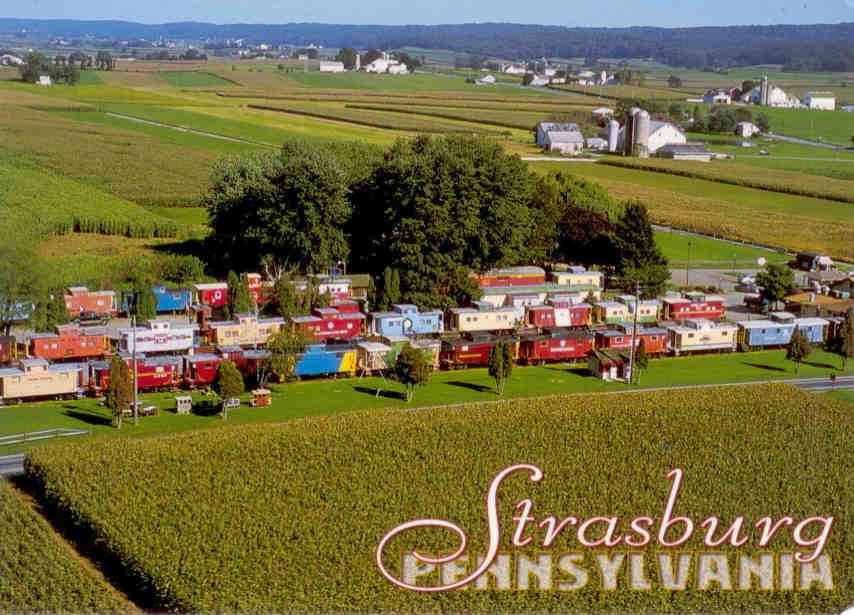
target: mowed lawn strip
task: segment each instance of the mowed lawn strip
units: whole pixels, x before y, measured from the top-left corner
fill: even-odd
[[[850,439],[854,418],[848,405],[782,385],[581,397],[557,397],[410,412],[394,410],[297,421],[279,426],[246,426],[159,438],[73,443],[33,452],[27,472],[44,491],[46,504],[68,511],[137,577],[155,588],[160,608],[198,612],[838,612],[849,606],[854,535],[839,522],[825,547],[833,569],[833,589],[770,591],[757,588],[738,590],[738,556],[799,551],[788,530],[779,533],[767,548],[759,548],[753,523],[765,515],[802,520],[820,513],[842,520],[852,506]],[[676,511],[696,521],[718,516],[725,527],[742,515],[751,541],[741,547],[704,547],[698,530],[678,553],[711,551],[725,554],[732,569],[733,591],[696,590],[696,559],[686,592],[662,589],[656,569],[656,553],[674,551],[654,544],[641,549],[616,546],[612,552],[642,554],[652,586],[646,592],[629,589],[627,563],[619,570],[616,589],[605,592],[590,549],[580,546],[571,526],[548,548],[541,547],[543,531],[531,528],[532,543],[522,549],[511,546],[513,505],[529,497],[535,516],[617,517],[619,536],[628,531],[628,520],[643,515],[660,520],[670,484],[666,474],[677,467],[685,473]],[[498,502],[501,552],[533,558],[542,553],[552,564],[555,582],[571,579],[556,564],[561,553],[578,552],[589,581],[573,591],[472,590],[427,594],[401,590],[379,575],[374,556],[383,534],[405,521],[424,518],[449,519],[467,534],[468,571],[488,547],[484,495],[496,472],[516,463],[535,464],[544,471],[543,481],[534,484],[521,472],[503,481]],[[457,548],[459,538],[451,532],[416,530],[389,542],[382,562],[399,578],[402,553],[446,553]],[[421,577],[420,585],[438,585],[438,573]]]
[[[495,384],[484,368],[432,373],[428,385],[417,389],[413,403],[405,403],[400,385],[377,377],[308,380],[281,385],[271,385],[274,392],[272,407],[255,409],[245,406],[230,412],[227,423],[216,417],[175,415],[175,393],[142,393],[142,399],[157,406],[162,410],[159,416],[142,418],[136,427],[126,422],[121,430],[113,429],[109,412],[94,399],[63,402],[42,402],[0,407],[0,435],[60,427],[87,429],[95,436],[118,437],[161,434],[200,427],[220,427],[226,424],[282,421],[296,418],[386,407],[411,408],[496,400]],[[746,353],[653,359],[642,374],[639,385],[643,388],[784,379],[796,377],[793,362],[785,360],[785,350]],[[621,391],[633,388],[624,383],[607,383],[588,375],[585,364],[553,364],[544,366],[517,367],[506,385],[505,398],[522,398],[571,393],[588,394]],[[827,378],[829,374],[854,373],[854,362],[849,361],[847,372],[841,372],[841,357],[817,349],[801,366],[797,376]],[[8,453],[54,443],[52,439],[21,446],[4,447]],[[200,400],[204,396],[197,392],[193,395]]]

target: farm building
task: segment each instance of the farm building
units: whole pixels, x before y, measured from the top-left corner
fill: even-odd
[[[732,98],[730,92],[725,89],[713,89],[706,92],[703,97],[703,102],[707,104],[711,104],[728,105],[732,103]]]
[[[123,328],[118,330],[119,342],[119,349],[128,352],[134,351],[145,353],[176,352],[184,352],[190,350],[194,345],[196,333],[199,329],[198,325],[193,324],[175,325],[166,320],[151,320],[143,325],[131,328]]]
[[[606,381],[614,381],[626,379],[630,360],[629,353],[625,351],[602,349],[593,349],[588,356],[588,369],[590,374]]]
[[[804,292],[791,295],[785,298],[785,309],[789,312],[804,317],[815,316],[820,317],[837,314],[843,314],[854,307],[854,298],[845,299],[812,292]]]
[[[318,340],[331,339],[341,339],[359,337],[362,333],[366,316],[360,312],[341,313],[337,308],[316,308],[312,315],[291,317],[291,323],[304,334],[310,338]]]
[[[437,334],[443,332],[443,315],[441,311],[434,311],[420,312],[416,305],[402,304],[394,304],[391,312],[374,312],[369,315],[368,332],[373,335],[420,335]]]
[[[656,157],[678,160],[682,160],[708,162],[712,160],[712,154],[703,144],[685,143],[683,144],[666,144],[657,149],[655,153]]]
[[[596,339],[596,348],[607,349],[630,349],[632,344],[632,324],[621,324],[614,328],[595,331]],[[667,330],[657,327],[643,327],[639,325],[634,337],[636,347],[643,341],[647,354],[662,354],[666,351],[667,337]]]
[[[52,360],[78,360],[101,357],[110,351],[110,343],[107,333],[107,329],[103,327],[81,327],[73,324],[57,325],[55,333],[36,333],[30,336],[28,344],[28,353],[31,357]]]
[[[736,127],[735,134],[741,137],[746,138],[751,138],[761,132],[759,128],[753,122],[743,121],[738,123]]]
[[[17,356],[17,346],[15,336],[0,336],[0,364],[6,364],[15,360]]]
[[[319,71],[323,73],[341,73],[345,72],[345,68],[343,62],[333,61],[321,61],[319,64]]]
[[[595,322],[610,324],[620,323],[628,321],[632,319],[632,315],[626,304],[614,301],[601,301],[593,304],[593,318]]]
[[[552,142],[556,143],[567,140],[569,135],[573,135],[571,142],[575,148],[575,144],[578,140],[578,152],[583,144],[583,137],[578,124],[573,123],[540,122],[536,128],[536,144],[541,147],[547,150],[558,149],[551,146]],[[550,139],[552,132],[555,136]],[[563,152],[566,153],[574,153],[572,152]]]
[[[831,92],[808,92],[803,99],[803,105],[809,109],[833,111],[836,109],[836,96]]]
[[[194,285],[195,302],[199,304],[214,307],[220,307],[228,304],[228,285],[224,282],[218,282],[214,283],[202,283]]]
[[[643,157],[653,155],[666,145],[683,145],[687,143],[687,139],[683,131],[674,124],[667,122],[651,120],[647,111],[636,109],[627,122],[617,133],[609,136],[609,149],[611,149],[611,139],[616,139],[614,150],[618,149],[626,154]]]
[[[585,147],[590,150],[597,151],[604,151],[608,149],[608,144],[607,140],[599,137],[590,137],[585,140]]]
[[[389,365],[392,348],[388,345],[376,342],[360,342],[356,344],[357,368],[360,373],[367,374],[372,374],[387,369]]]
[[[699,319],[721,319],[725,314],[725,301],[723,297],[715,295],[706,295],[702,293],[685,293],[680,297],[665,296],[662,300],[662,319],[666,320]]]
[[[676,325],[668,327],[668,350],[676,355],[696,352],[719,351],[735,351],[737,346],[738,328],[735,324],[701,319],[687,321],[682,325]]]
[[[115,302],[115,293],[111,290],[90,291],[87,287],[68,287],[68,292],[64,297],[65,303],[69,314],[72,318],[88,314],[106,317],[111,317],[116,313],[117,309]]]
[[[325,345],[310,345],[298,356],[294,370],[294,374],[298,377],[309,377],[339,374],[355,375],[357,368],[357,358],[356,347],[350,344],[327,344]]]
[[[761,85],[743,95],[742,101],[751,104],[776,107],[791,108],[799,107],[801,104],[797,97],[788,94],[778,86],[772,86],[768,84],[767,77],[763,77]]]
[[[284,318],[278,317],[260,318],[256,315],[248,314],[238,314],[234,320],[228,321],[214,321],[209,323],[211,343],[215,345],[232,346],[250,346],[266,344],[272,336],[278,332],[284,324]]]
[[[470,332],[508,331],[515,329],[516,319],[516,310],[511,307],[500,307],[489,309],[463,308],[452,308],[447,311],[447,330],[464,333]]]
[[[626,305],[629,311],[629,320],[634,321],[636,315],[638,323],[652,323],[658,321],[661,304],[657,299],[650,299],[642,300],[638,303],[635,295],[621,295],[617,297],[617,301]]]
[[[18,400],[48,398],[70,397],[76,394],[80,385],[81,367],[76,364],[59,364],[51,365],[44,359],[22,359],[18,367],[0,368],[0,400]]]
[[[524,336],[519,343],[519,359],[529,364],[557,361],[583,360],[594,347],[594,335],[588,331],[558,329],[554,330],[544,330],[541,334]]]
[[[406,74],[408,71],[407,66],[396,60],[391,58],[388,53],[382,51],[382,56],[363,66],[364,71],[370,73]]]
[[[576,155],[582,153],[584,145],[584,138],[581,132],[573,131],[549,130],[546,134],[546,138],[543,147],[547,151],[570,155]]]

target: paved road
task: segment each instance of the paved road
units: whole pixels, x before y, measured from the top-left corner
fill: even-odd
[[[786,142],[791,143],[810,146],[820,148],[834,150],[844,150],[846,147],[822,142],[818,142],[799,138],[782,135],[774,133],[770,133],[769,136],[775,139]]]
[[[0,477],[5,477],[22,475],[24,472],[24,454],[18,454],[0,457]]]

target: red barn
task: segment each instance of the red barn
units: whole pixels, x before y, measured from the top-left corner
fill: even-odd
[[[519,360],[529,364],[557,361],[568,361],[585,359],[590,351],[594,348],[594,335],[588,331],[560,329],[560,330],[545,331],[540,335],[532,335],[522,339],[519,346]]]
[[[109,290],[91,291],[86,287],[68,287],[68,294],[64,295],[65,304],[69,314],[73,319],[82,315],[95,315],[103,317],[111,317],[117,312],[117,308],[115,304],[115,293]]]
[[[210,386],[216,380],[217,372],[219,365],[223,359],[221,355],[210,353],[201,353],[193,355],[187,355],[183,357],[183,378],[185,383],[193,388]]]
[[[31,335],[28,346],[28,352],[31,357],[53,360],[77,360],[102,357],[110,351],[110,342],[105,327],[81,327],[73,324],[57,325],[55,333],[40,333]]]
[[[0,364],[10,363],[16,359],[17,353],[16,339],[12,336],[0,336]]]
[[[533,266],[521,266],[498,269],[494,269],[482,274],[474,276],[479,287],[484,288],[507,287],[542,286],[546,285],[546,272],[542,268]]]
[[[214,307],[220,307],[228,304],[228,285],[224,282],[218,282],[214,283],[194,284],[195,298],[195,302],[199,304]]]
[[[723,297],[714,295],[706,295],[702,293],[686,293],[681,297],[666,297],[662,300],[663,308],[662,320],[704,319],[713,320],[722,319],[725,315],[725,301]]]
[[[605,329],[596,331],[595,347],[599,349],[618,350],[630,349],[632,337],[631,324],[617,329]],[[643,340],[647,354],[662,354],[666,352],[667,330],[656,327],[638,327],[636,338],[636,347]]]
[[[362,336],[366,316],[359,312],[342,312],[335,308],[319,308],[314,310],[314,315],[292,317],[291,321],[295,327],[308,337],[314,340],[339,339],[347,339]]]

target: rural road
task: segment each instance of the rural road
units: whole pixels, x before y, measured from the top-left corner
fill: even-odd
[[[24,472],[24,454],[14,454],[0,457],[0,477],[15,476],[22,475]]]

